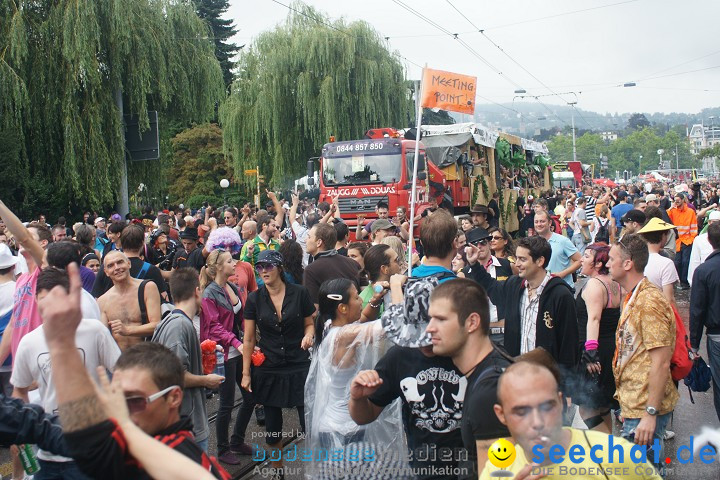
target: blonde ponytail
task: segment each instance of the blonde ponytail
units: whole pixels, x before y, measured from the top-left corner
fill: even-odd
[[[215,280],[217,273],[217,268],[220,262],[220,259],[223,253],[227,253],[222,250],[214,250],[209,255],[204,266],[202,268],[200,272],[200,290],[204,291],[209,284]]]

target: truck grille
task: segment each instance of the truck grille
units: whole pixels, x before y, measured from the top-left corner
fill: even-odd
[[[339,200],[339,206],[341,214],[350,214],[369,213],[374,212],[377,203],[383,200],[387,201],[387,196],[368,196],[364,197],[354,198],[349,197],[341,198]]]

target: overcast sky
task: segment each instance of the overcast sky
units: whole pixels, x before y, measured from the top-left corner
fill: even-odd
[[[702,108],[720,106],[720,1],[714,0],[491,0],[419,0],[402,2],[435,21],[442,28],[455,34],[494,68],[489,67],[450,36],[409,12],[392,0],[308,0],[309,4],[333,18],[344,17],[346,21],[364,20],[374,27],[382,37],[389,37],[388,46],[416,64],[478,77],[478,95],[495,102],[512,103],[515,89],[523,88],[531,95],[552,95],[538,99],[547,104],[561,104],[576,98],[570,91],[577,92],[578,108],[600,112],[699,112]],[[234,41],[248,48],[257,35],[284,21],[290,10],[271,0],[231,0],[228,16],[234,20],[239,31]],[[408,78],[418,79],[422,68],[405,61]],[[630,88],[615,85],[636,81],[637,86]],[[500,46],[513,60],[505,56],[492,42]],[[477,103],[489,103],[478,96]],[[481,35],[472,24],[486,32]],[[290,5],[289,0],[279,0],[282,4]]]

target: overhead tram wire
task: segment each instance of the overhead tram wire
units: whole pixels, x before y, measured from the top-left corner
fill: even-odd
[[[330,28],[337,31],[349,36],[352,37],[353,35],[346,31],[329,24],[314,16],[308,15],[308,14],[297,9],[289,5],[283,3],[277,0],[271,0],[271,1],[284,7],[296,13],[306,17]]]
[[[339,28],[335,26],[323,21],[319,18],[309,15],[295,8],[290,5],[285,4],[277,0],[271,0],[271,1],[288,9],[289,10],[315,21],[320,24],[344,34],[350,37],[354,37],[354,35],[347,31]],[[420,68],[424,68],[417,63],[412,61],[403,55],[399,55],[399,57],[405,60],[409,63]],[[390,37],[385,36],[385,41],[389,40]]]
[[[479,27],[473,22],[459,9],[449,0],[445,1],[472,26],[480,33],[509,59],[534,79],[537,81],[547,89],[560,98],[563,102],[568,103],[567,101],[554,91],[511,56],[499,45],[487,36],[484,32],[484,30]],[[539,100],[538,96],[534,96],[534,99],[547,110],[560,120],[563,124],[568,125],[563,119],[541,101]]]
[[[640,78],[636,81],[643,81],[652,77],[660,73],[663,73],[667,71],[672,70],[678,67],[712,56],[720,54],[720,50],[714,52],[697,57],[672,66],[654,72],[645,77]]]
[[[519,89],[523,87],[513,80],[492,64],[468,44],[463,39],[459,38],[459,34],[454,33],[438,24],[438,23],[413,8],[400,0],[394,0],[392,1],[405,10],[411,13],[436,29],[456,40],[467,50],[497,74],[503,77],[507,81]]]
[[[485,30],[494,30],[519,25],[528,23],[532,23],[549,19],[580,13],[622,5],[635,2],[640,0],[625,0],[627,1],[618,2],[610,4],[565,12],[542,17],[524,20],[512,23],[486,27]],[[442,36],[435,34],[413,34],[411,35],[400,35],[390,37],[395,39],[400,38],[412,38],[435,37]],[[478,29],[471,31],[465,31],[456,33],[456,35],[466,35],[479,33]]]
[[[542,17],[505,24],[495,26],[487,27],[486,30],[493,30],[540,21],[584,12],[601,9],[637,2],[638,0],[627,0],[605,5],[596,6],[578,10],[560,13]]]

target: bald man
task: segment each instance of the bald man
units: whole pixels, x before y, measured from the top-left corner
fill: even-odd
[[[594,431],[586,431],[562,426],[564,400],[555,375],[544,365],[522,359],[507,368],[500,377],[498,385],[498,403],[494,408],[499,420],[506,425],[515,443],[516,459],[503,470],[515,473],[515,480],[543,478],[550,479],[567,479],[569,470],[584,471],[582,478],[589,479],[625,480],[630,479],[661,479],[649,462],[634,463],[629,452],[634,445],[623,439]],[[493,451],[479,479],[490,479],[500,475],[491,473],[500,469],[491,464]],[[495,457],[501,460],[508,456],[504,451]],[[613,451],[612,462],[608,461],[608,454]]]
[[[97,299],[100,308],[103,322],[109,326],[116,341],[122,351],[142,341],[147,337],[151,337],[161,318],[160,299],[160,294],[156,284],[151,281],[135,279],[130,274],[130,261],[126,255],[119,251],[112,251],[105,256],[103,263],[105,273],[112,281],[113,287]]]

